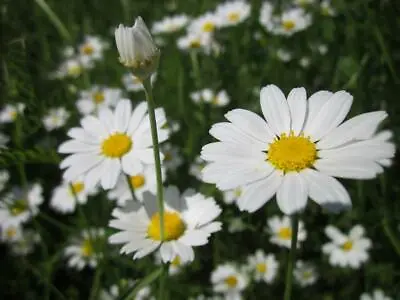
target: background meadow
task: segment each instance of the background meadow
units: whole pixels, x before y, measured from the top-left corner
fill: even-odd
[[[120,255],[118,247],[107,243],[107,237],[115,231],[107,226],[116,203],[100,188],[88,197],[87,203],[77,205],[67,213],[61,213],[51,205],[55,189],[63,181],[59,163],[64,156],[57,152],[58,146],[67,139],[67,130],[78,125],[83,115],[77,103],[83,97],[81,92],[95,87],[120,89],[121,97],[128,98],[135,104],[145,99],[144,90],[125,85],[122,77],[128,72],[119,62],[113,33],[118,24],[132,25],[136,16],[142,16],[149,28],[167,16],[182,14],[188,18],[187,25],[172,33],[152,33],[161,51],[160,64],[153,83],[156,105],[165,109],[171,135],[164,146],[166,175],[164,185],[175,185],[182,191],[190,187],[216,200],[223,210],[219,218],[224,228],[212,236],[208,244],[195,250],[196,257],[193,263],[179,267],[179,272],[168,275],[166,299],[186,299],[214,295],[210,275],[220,264],[231,263],[244,270],[249,264],[247,258],[259,249],[275,255],[279,267],[271,282],[256,282],[248,275],[249,285],[241,292],[243,299],[282,299],[288,249],[270,242],[271,233],[266,230],[267,220],[274,216],[282,216],[274,200],[255,213],[240,212],[235,204],[228,204],[222,193],[213,185],[202,182],[199,174],[203,165],[199,158],[201,147],[214,139],[207,133],[212,124],[223,121],[225,113],[234,108],[242,108],[260,113],[259,90],[267,84],[276,84],[287,94],[293,87],[305,87],[308,95],[320,90],[345,90],[355,96],[350,116],[375,110],[386,110],[389,115],[382,127],[393,132],[392,141],[399,146],[400,120],[399,84],[400,80],[399,1],[341,0],[328,2],[312,1],[269,1],[277,13],[299,6],[311,19],[309,26],[291,35],[272,34],[260,22],[263,1],[246,1],[251,7],[251,14],[239,24],[215,28],[211,41],[204,46],[184,49],[178,43],[192,20],[214,10],[223,2],[207,0],[165,1],[54,1],[4,1],[0,6],[2,29],[1,48],[1,137],[0,162],[2,187],[0,195],[4,204],[11,189],[37,183],[43,187],[42,196],[44,200],[35,216],[23,225],[22,237],[10,242],[2,225],[0,288],[0,299],[121,299],[131,291],[136,282],[159,268],[153,255],[134,261],[131,255]],[[379,288],[393,299],[400,299],[400,184],[399,161],[397,155],[388,169],[376,179],[367,181],[342,181],[351,195],[353,207],[350,211],[330,215],[310,200],[300,217],[308,234],[297,251],[297,258],[313,265],[316,276],[315,282],[305,286],[295,281],[293,299],[359,299],[361,294]],[[362,225],[372,244],[367,262],[357,269],[333,266],[321,249],[329,240],[323,231],[327,225],[332,225],[347,233],[356,224]],[[102,228],[98,245],[87,256],[96,256],[97,265],[79,270],[69,265],[64,250],[87,228]],[[103,48],[98,58],[73,62],[80,54],[88,36],[98,37]],[[44,119],[51,108],[65,108],[65,124],[50,130]],[[198,96],[194,93],[205,89],[216,94],[224,89],[226,98]],[[24,104],[24,110],[13,115],[6,111],[6,105]],[[157,280],[147,286],[155,297],[158,286]],[[151,299],[144,293],[132,299]],[[57,114],[57,122],[64,117]]]

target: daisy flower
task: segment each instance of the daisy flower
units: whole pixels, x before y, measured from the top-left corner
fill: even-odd
[[[152,33],[154,34],[173,33],[179,31],[186,26],[189,21],[189,19],[186,15],[180,14],[182,15],[177,15],[169,17],[169,16],[166,17],[162,20],[154,23],[152,29]]]
[[[187,262],[182,262],[181,258],[177,255],[178,256],[175,256],[173,260],[170,262],[168,271],[169,275],[175,275],[181,272],[183,267],[189,263]],[[156,264],[160,265],[161,263],[162,265],[162,260],[160,252],[156,252],[155,256]]]
[[[337,15],[336,14],[336,10],[332,7],[331,2],[330,0],[323,0],[320,5],[322,15],[334,17],[333,16]]]
[[[237,1],[226,2],[217,6],[216,15],[220,18],[219,26],[224,27],[236,25],[246,20],[250,15],[251,10],[251,6],[246,1],[240,0],[235,0]]]
[[[116,185],[113,189],[108,192],[108,197],[112,200],[116,200],[119,207],[120,206],[124,206],[127,200],[132,200],[130,185],[133,187],[134,193],[137,200],[143,201],[143,195],[145,192],[149,192],[156,196],[156,189],[157,185],[156,178],[155,165],[145,165],[142,172],[129,176],[129,181],[125,175],[120,175],[120,176]],[[162,176],[163,182],[166,178],[164,168],[162,168]]]
[[[267,283],[271,283],[275,278],[278,272],[279,264],[275,257],[275,255],[271,254],[266,255],[260,248],[256,253],[248,258],[248,262],[249,268],[252,273],[254,277],[254,280],[258,282],[263,281]]]
[[[213,285],[213,292],[220,293],[224,294],[224,300],[238,300],[242,299],[241,294],[248,284],[248,279],[246,275],[238,270],[235,266],[229,263],[227,263],[218,266],[211,274],[211,281]]]
[[[0,173],[0,192],[4,189],[8,181],[10,176],[8,171],[6,170],[1,170]]]
[[[318,275],[316,271],[315,266],[309,263],[306,263],[300,260],[299,260],[297,261],[296,262],[296,266],[293,272],[295,280],[301,287],[305,287],[313,284],[317,281]]]
[[[223,192],[223,199],[224,203],[229,204],[231,204],[236,203],[236,202],[239,198],[240,197],[242,192],[242,188],[240,187],[234,189],[226,191]]]
[[[87,266],[94,268],[98,265],[99,260],[102,256],[101,249],[104,243],[104,238],[105,232],[103,228],[92,228],[87,230],[83,230],[79,236],[72,238],[71,244],[64,249],[64,255],[68,260],[67,264],[69,268],[74,268],[80,271]]]
[[[20,224],[15,224],[11,222],[9,222],[1,225],[0,230],[0,238],[1,242],[10,243],[15,242],[21,239],[22,239],[23,235],[22,232],[22,228]]]
[[[78,110],[81,114],[86,115],[91,114],[96,112],[97,113],[100,109],[105,108],[115,107],[119,100],[121,100],[121,95],[122,91],[120,89],[110,88],[104,88],[97,86],[93,86],[91,89],[82,91],[80,93],[80,98],[77,100],[76,105]]]
[[[280,60],[284,62],[289,62],[292,58],[292,54],[288,51],[284,49],[280,48],[281,49],[278,49],[276,53],[276,57]]]
[[[188,32],[185,36],[181,37],[177,40],[177,45],[179,49],[184,50],[202,50],[204,53],[209,54],[217,47],[218,47],[212,36],[210,34],[198,32]]]
[[[88,189],[85,185],[81,178],[78,179],[70,183],[65,181],[59,186],[54,189],[52,195],[49,206],[56,211],[63,214],[71,213],[75,212],[77,204],[87,204],[88,196],[93,195],[98,191],[94,188]]]
[[[0,203],[0,225],[5,224],[9,222],[13,224],[19,224],[24,223],[31,219],[34,216],[38,214],[39,210],[38,206],[43,203],[43,196],[42,194],[43,190],[41,185],[36,183],[30,186],[26,191],[21,188],[14,188],[11,193],[6,194],[3,199]]]
[[[128,91],[134,92],[143,90],[143,88],[142,81],[137,77],[132,74],[133,73],[127,72],[122,77],[122,81],[125,88]],[[157,73],[153,73],[151,76],[151,81],[152,85],[153,85],[157,77]]]
[[[103,189],[110,189],[114,187],[121,172],[132,175],[142,173],[145,164],[154,164],[149,118],[147,112],[147,104],[143,101],[132,111],[130,100],[120,100],[114,112],[107,108],[100,109],[98,117],[88,115],[81,120],[81,127],[70,129],[67,134],[72,139],[60,145],[58,152],[71,154],[60,163],[60,169],[66,169],[63,177],[67,181],[74,181],[79,176],[83,176],[85,185],[89,188],[100,182]],[[159,142],[165,141],[168,137],[168,131],[161,128],[166,122],[165,114],[163,108],[157,108],[155,113],[158,131]]]
[[[0,132],[0,149],[3,148],[7,148],[6,144],[9,142],[9,137],[4,134]]]
[[[161,256],[163,262],[172,262],[177,255],[180,257],[182,263],[193,261],[194,257],[194,252],[192,247],[206,245],[212,233],[219,231],[221,228],[221,222],[212,222],[222,211],[213,198],[208,198],[198,193],[193,195],[192,191],[186,192],[180,197],[177,187],[169,187],[165,189],[164,199],[165,203],[164,222],[164,240],[161,240],[160,231],[160,218],[156,203],[156,197],[148,193],[144,194],[143,206],[136,210],[126,213],[114,210],[112,215],[116,218],[110,221],[109,226],[122,231],[111,236],[108,241],[112,244],[124,244],[120,252],[128,254],[134,252],[134,259],[142,258],[159,248]]]
[[[202,15],[197,18],[192,20],[188,28],[188,32],[192,32],[201,34],[205,33],[206,34],[212,34],[221,24],[221,18],[219,15],[209,12],[203,15]]]
[[[190,175],[195,177],[199,180],[202,180],[202,171],[206,164],[206,162],[199,156],[197,156],[192,164],[190,165],[189,172]]]
[[[169,143],[165,143],[161,148],[164,155],[163,165],[167,170],[172,171],[176,171],[177,168],[183,163],[183,159],[180,153],[179,152],[179,147],[173,145]]]
[[[83,43],[78,46],[79,53],[80,57],[83,62],[89,62],[97,60],[101,60],[103,57],[103,51],[108,47],[107,43],[103,42],[99,37],[95,36],[88,36],[90,35],[86,36]]]
[[[40,243],[41,242],[41,238],[39,234],[33,230],[27,229],[22,232],[22,237],[15,241],[9,244],[11,252],[15,255],[20,256],[25,256],[33,252],[35,245]]]
[[[372,294],[364,293],[360,296],[360,300],[392,300],[392,298],[385,295],[383,291],[380,289],[375,289]]]
[[[3,109],[0,112],[0,123],[9,123],[14,122],[19,114],[23,114],[25,108],[25,104],[21,103],[16,103],[18,104],[9,104],[5,105]]]
[[[54,79],[73,78],[78,78],[82,73],[85,69],[90,69],[94,66],[92,62],[90,61],[82,61],[80,57],[71,57],[62,62],[61,64],[56,71],[50,74],[49,76],[51,79],[56,78]]]
[[[48,113],[43,117],[42,121],[46,130],[49,131],[63,127],[66,123],[70,115],[70,113],[64,108],[62,107],[58,107],[60,108],[55,108],[49,109]]]
[[[210,89],[204,89],[199,91],[193,92],[190,95],[190,96],[194,103],[201,103],[199,102],[209,103],[213,105],[214,106],[226,106],[230,101],[229,97],[226,91],[222,90],[220,91],[216,94]]]
[[[267,226],[266,231],[271,234],[270,242],[277,245],[282,247],[291,248],[292,228],[291,219],[287,216],[283,216],[281,219],[277,216],[273,216],[267,220]],[[299,221],[297,241],[297,248],[299,248],[301,242],[305,241],[307,233],[304,227],[304,223],[301,221]]]
[[[354,269],[358,269],[364,263],[369,259],[368,251],[372,246],[371,240],[366,237],[364,228],[360,225],[354,226],[347,235],[343,233],[338,229],[330,225],[325,228],[325,233],[331,240],[331,242],[324,244],[322,248],[323,253],[328,254],[330,264],[334,266],[346,267],[350,267]]]
[[[201,158],[210,163],[202,170],[203,181],[216,184],[220,190],[227,190],[242,186],[243,192],[237,203],[239,209],[253,212],[259,209],[276,194],[277,204],[283,213],[290,214],[303,210],[309,197],[326,209],[335,210],[351,207],[350,197],[343,185],[333,177],[356,179],[372,179],[384,171],[379,162],[392,158],[395,152],[394,143],[373,139],[378,126],[387,116],[387,112],[379,111],[362,114],[342,123],[351,108],[353,97],[345,91],[333,93],[326,91],[317,92],[307,99],[305,88],[294,88],[286,98],[280,89],[272,84],[261,89],[261,108],[266,121],[254,113],[241,109],[230,110],[225,116],[230,122],[216,123],[210,130],[210,134],[220,141],[205,145],[202,149]]]

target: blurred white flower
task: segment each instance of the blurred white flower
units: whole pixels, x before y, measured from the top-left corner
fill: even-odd
[[[9,142],[9,137],[6,135],[0,132],[0,149],[3,148],[7,148],[6,144]]]
[[[392,300],[392,298],[385,295],[383,291],[380,289],[375,289],[372,294],[364,293],[360,296],[360,300]]]
[[[274,254],[270,254],[266,255],[263,250],[259,249],[253,255],[248,257],[248,265],[249,269],[254,277],[254,280],[257,282],[263,281],[267,283],[271,283],[275,278],[278,272],[279,264],[276,259]]]
[[[90,69],[94,67],[94,65],[92,61],[84,61],[79,57],[71,57],[62,62],[60,66],[59,66],[57,70],[49,75],[49,78],[54,79],[62,79],[67,77],[70,78],[76,78],[80,76],[83,72],[86,69]]]
[[[241,294],[248,285],[248,279],[245,273],[240,271],[234,265],[229,263],[224,264],[216,266],[218,267],[211,273],[211,281],[213,285],[213,291],[217,293],[222,293],[225,300],[238,300],[242,299]]]
[[[21,256],[25,256],[31,253],[34,249],[35,245],[40,243],[41,242],[41,238],[39,234],[33,230],[29,229],[27,229],[22,231],[22,237],[19,239],[9,244],[11,249],[11,251],[14,255]]]
[[[10,176],[8,171],[6,170],[1,170],[0,173],[0,193],[4,188],[5,186],[8,181]]]
[[[44,116],[42,120],[45,128],[48,132],[49,131],[63,127],[66,123],[70,115],[70,114],[64,107],[61,107],[57,108],[53,108],[49,109],[48,113]]]
[[[250,4],[243,0],[234,0],[236,1],[226,2],[217,6],[216,14],[219,18],[219,27],[223,27],[236,25],[243,22],[250,16],[251,8]]]
[[[100,109],[105,108],[111,108],[115,107],[119,100],[121,100],[122,95],[122,91],[116,88],[112,88],[102,87],[96,85],[89,88],[91,89],[81,91],[79,98],[76,103],[77,109],[81,114],[86,115],[94,113],[98,113]]]
[[[70,46],[66,46],[62,51],[62,55],[66,58],[70,58],[74,56],[75,55],[75,51],[74,47]]]
[[[317,281],[318,277],[318,275],[316,271],[315,266],[309,263],[304,262],[300,260],[296,260],[296,266],[293,272],[296,282],[302,287],[308,286],[313,284]]]
[[[231,204],[236,203],[236,202],[239,198],[240,197],[242,192],[242,188],[240,187],[234,189],[226,191],[223,192],[223,199],[224,203],[229,204]]]
[[[196,91],[191,93],[190,96],[194,103],[198,103],[202,102],[211,104],[211,105],[220,107],[229,104],[230,100],[229,96],[225,90],[221,90],[216,95],[215,92],[210,89],[202,89],[204,90]]]
[[[284,49],[281,48],[277,50],[276,55],[278,59],[284,62],[288,62],[289,61],[292,59],[292,54],[288,51]]]
[[[166,169],[170,171],[175,171],[181,164],[182,166],[183,160],[182,156],[180,153],[179,147],[175,146],[170,143],[166,143],[161,146],[162,152],[164,155],[163,165]]]
[[[104,50],[108,47],[108,44],[100,39],[100,38],[96,36],[91,36],[89,35],[84,37],[84,42],[78,46],[80,59],[83,63],[85,65],[93,61],[100,60],[103,58],[103,54]]]
[[[20,224],[18,223],[13,222],[9,222],[7,223],[1,224],[0,229],[1,238],[1,242],[10,243],[15,242],[23,238],[22,228]]]
[[[331,2],[330,0],[323,0],[320,5],[322,15],[334,17],[333,16],[337,15],[336,14],[336,10],[332,7]]]
[[[222,21],[221,16],[218,15],[214,13],[208,12],[203,15],[200,16],[195,19],[193,19],[189,25],[188,30],[188,32],[190,32],[198,34],[211,34],[221,25]]]
[[[302,57],[299,61],[300,66],[304,68],[308,68],[310,64],[310,58],[308,57]]]
[[[334,266],[346,267],[350,267],[354,269],[358,269],[364,263],[369,259],[368,251],[372,246],[372,241],[365,236],[365,229],[361,225],[357,225],[352,228],[348,234],[344,234],[334,226],[330,225],[325,228],[325,234],[332,240],[322,246],[322,251],[329,256],[329,263]]]
[[[318,52],[322,55],[325,55],[327,53],[328,49],[327,45],[323,44],[321,44],[317,46],[317,48]]]
[[[199,156],[197,156],[192,164],[190,165],[189,172],[190,175],[195,177],[199,180],[202,180],[202,173],[201,173],[203,169],[206,165],[206,162]]]
[[[177,188],[172,186],[165,189],[164,198],[165,207],[164,214],[164,237],[161,241],[160,224],[160,216],[158,210],[155,196],[148,193],[144,194],[143,206],[141,206],[136,210],[126,213],[119,210],[114,210],[112,215],[115,219],[110,221],[109,226],[121,230],[121,231],[109,237],[110,244],[124,244],[120,251],[121,254],[135,253],[133,257],[135,259],[141,258],[149,254],[158,249],[160,253],[163,262],[172,262],[178,254],[182,262],[189,262],[194,260],[194,254],[193,247],[205,245],[212,233],[219,231],[221,228],[221,223],[212,221],[219,216],[221,210],[213,198],[208,198],[198,193],[193,195],[193,191],[188,191],[180,195]]]
[[[214,52],[218,51],[219,46],[218,45],[211,34],[198,32],[188,32],[186,35],[178,39],[177,44],[178,48],[182,50],[201,50],[206,54],[210,54]]]
[[[136,77],[131,73],[128,72],[123,75],[122,80],[124,86],[127,91],[131,91],[133,92],[140,91],[144,89],[143,87],[142,80],[141,82],[140,78]],[[157,73],[155,73],[151,75],[151,81],[152,85],[153,85],[157,77]]]
[[[273,216],[267,220],[267,226],[265,230],[266,231],[271,234],[270,242],[279,246],[291,249],[292,226],[290,217],[286,216],[282,216],[281,218],[277,216]],[[307,237],[307,233],[304,227],[304,223],[301,221],[299,221],[297,240],[297,248],[301,247],[300,246],[301,242],[305,241],[306,237]]]
[[[107,108],[100,109],[97,117],[89,115],[81,120],[81,127],[72,128],[67,133],[72,139],[61,144],[57,152],[70,154],[60,164],[60,169],[66,169],[62,177],[67,181],[74,181],[79,176],[83,176],[85,185],[89,188],[94,187],[99,181],[104,189],[110,189],[115,186],[121,172],[132,175],[141,173],[145,165],[154,163],[149,117],[147,113],[147,104],[141,101],[132,112],[130,99],[121,99],[113,112]],[[169,134],[168,130],[162,128],[166,122],[165,111],[161,108],[156,108],[155,114],[158,131],[159,142],[165,141]]]
[[[15,121],[18,116],[23,114],[25,108],[25,104],[21,103],[17,103],[15,104],[9,104],[5,105],[3,109],[0,112],[0,123],[10,123]]]
[[[168,16],[166,17],[160,21],[154,23],[152,29],[152,33],[154,34],[167,33],[173,33],[179,31],[186,26],[189,21],[189,19],[186,15],[180,14],[182,15]]]

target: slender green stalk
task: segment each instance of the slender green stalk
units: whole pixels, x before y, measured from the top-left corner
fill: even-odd
[[[148,275],[143,279],[129,291],[117,299],[120,300],[131,300],[135,299],[136,294],[144,287],[148,286],[149,285],[159,277],[163,272],[163,266],[160,267]]]
[[[103,270],[102,265],[101,263],[96,269],[92,285],[90,292],[89,300],[94,300],[98,299],[98,294],[100,282],[101,275]]]
[[[134,188],[129,175],[126,175],[126,180],[127,180],[130,191],[132,198],[132,200],[137,201],[134,191]]]
[[[192,51],[190,51],[190,55],[192,66],[196,87],[198,89],[200,89],[202,86],[202,80],[199,65],[198,54],[196,50]]]
[[[383,220],[382,219],[382,224],[384,231],[385,234],[391,243],[394,249],[399,256],[400,256],[400,242],[396,237],[396,236],[393,232],[389,224],[387,217],[385,216]]]
[[[291,243],[291,247],[289,255],[289,259],[287,265],[287,269],[285,285],[284,300],[290,300],[291,298],[292,287],[293,273],[293,269],[295,261],[295,254],[297,246],[297,240],[299,223],[299,219],[297,214],[292,215],[292,230]]]
[[[54,12],[44,0],[35,0],[36,4],[41,8],[48,17],[50,21],[51,21],[58,31],[59,33],[66,41],[71,42],[71,38],[70,34],[55,12]]]
[[[164,264],[162,270],[161,275],[160,273],[159,288],[159,292],[158,299],[160,300],[164,300],[167,298],[165,292],[166,294],[166,288],[165,290],[167,275],[166,277],[167,270],[169,266],[169,264]]]
[[[158,140],[157,127],[155,115],[155,106],[153,98],[150,76],[142,82],[145,92],[148,105],[148,110],[150,122],[152,139],[156,171],[157,191],[157,200],[160,219],[160,235],[161,241],[164,240],[164,213],[163,190],[163,185],[161,169],[161,164],[159,146]]]

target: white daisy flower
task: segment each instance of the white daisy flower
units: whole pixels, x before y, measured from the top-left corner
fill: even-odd
[[[0,149],[3,148],[7,148],[6,144],[9,142],[9,137],[6,135],[0,132]]]
[[[193,32],[187,32],[186,36],[180,37],[177,41],[177,45],[179,49],[184,50],[201,50],[206,54],[210,54],[214,49],[218,48],[218,46],[214,39],[212,35],[207,33]]]
[[[104,88],[97,86],[93,86],[91,89],[82,91],[80,93],[80,98],[77,100],[76,105],[78,110],[81,114],[86,115],[94,113],[97,113],[100,109],[104,108],[108,108],[115,107],[117,103],[121,100],[122,92],[120,89],[112,88]]]
[[[63,61],[56,71],[50,74],[49,76],[52,80],[54,78],[58,79],[62,79],[67,77],[70,78],[76,78],[80,76],[83,72],[86,69],[90,69],[94,67],[94,65],[92,61],[84,61],[79,57],[74,57],[66,59],[64,62]]]
[[[189,172],[190,175],[195,177],[199,180],[202,180],[202,171],[206,165],[206,162],[199,156],[197,156],[192,164],[190,165]]]
[[[235,202],[238,200],[242,193],[242,188],[240,187],[234,189],[226,191],[223,192],[223,199],[224,203],[229,204],[237,203]]]
[[[332,241],[323,245],[322,251],[329,256],[329,261],[332,266],[349,267],[357,269],[369,259],[368,251],[372,246],[371,240],[366,237],[364,228],[360,225],[353,226],[348,235],[344,234],[340,230],[333,226],[330,225],[325,228],[325,233]]]
[[[7,222],[9,223],[5,223],[0,226],[0,238],[1,242],[10,243],[15,242],[22,239],[23,237],[22,228],[20,224],[11,222]]]
[[[304,68],[308,68],[310,65],[311,61],[309,57],[302,57],[299,61],[299,65]]]
[[[97,189],[93,188],[88,189],[85,185],[82,178],[78,178],[78,179],[70,183],[65,181],[59,186],[54,189],[52,195],[49,206],[56,211],[63,214],[71,213],[75,212],[76,206],[79,204],[87,204],[88,196],[93,195],[97,192]],[[78,204],[75,198],[77,198]]]
[[[74,56],[75,55],[75,51],[74,47],[70,46],[66,46],[66,47],[62,49],[62,56],[66,58],[69,58]]]
[[[328,46],[324,44],[321,44],[317,46],[318,53],[319,52],[321,55],[325,55],[328,51]]]
[[[127,213],[120,211],[114,210],[112,215],[116,218],[110,221],[109,226],[122,231],[111,236],[108,241],[112,244],[125,244],[121,249],[120,253],[130,253],[135,252],[133,258],[136,259],[144,257],[159,248],[161,256],[163,262],[171,262],[178,255],[183,263],[193,261],[194,257],[193,247],[207,244],[211,233],[221,230],[221,222],[212,222],[222,211],[213,198],[208,198],[198,193],[194,195],[192,191],[186,192],[180,197],[177,187],[169,187],[165,189],[164,199],[165,203],[164,222],[164,240],[162,241],[160,235],[160,218],[156,203],[156,197],[148,193],[144,194],[144,198],[143,205],[138,210]]]
[[[177,256],[175,256],[171,262],[170,261],[168,272],[169,275],[175,275],[181,272],[183,267],[189,263],[187,261],[182,262],[182,261],[178,254]],[[158,265],[162,264],[162,260],[160,252],[156,252],[155,255],[155,260]]]
[[[281,49],[278,49],[276,53],[276,57],[280,60],[284,62],[287,62],[291,60],[292,58],[292,54],[288,51],[284,49],[280,48]]]
[[[100,60],[103,58],[103,54],[104,50],[108,47],[108,44],[101,40],[99,37],[95,36],[88,36],[90,35],[86,36],[83,43],[78,46],[79,53],[80,57],[83,62],[90,62],[96,60]]]
[[[337,15],[336,14],[336,10],[332,7],[331,2],[330,0],[323,0],[320,5],[322,15],[334,17],[333,16]]]
[[[373,135],[372,139],[377,140],[375,141],[391,142],[391,141],[393,138],[393,132],[389,130],[383,130]],[[389,167],[392,165],[393,161],[393,159],[392,158],[388,159],[389,158],[385,158],[378,161],[379,164],[385,167]]]
[[[176,171],[177,168],[182,165],[183,161],[182,155],[181,155],[179,151],[179,147],[176,146],[169,143],[164,143],[161,148],[164,155],[163,165],[167,170],[172,171]]]
[[[189,21],[189,19],[186,15],[180,14],[182,15],[168,16],[166,17],[162,20],[154,23],[152,29],[152,33],[154,34],[173,33],[179,31],[186,26]]]
[[[128,72],[123,75],[122,80],[124,86],[127,91],[136,92],[136,91],[140,91],[144,89],[143,86],[142,81],[137,77],[132,74],[133,73]],[[157,73],[153,73],[151,76],[151,81],[152,85],[153,85],[157,77]]]
[[[147,104],[143,101],[132,111],[130,101],[124,99],[119,101],[114,112],[107,108],[100,109],[98,117],[88,115],[81,120],[81,127],[70,129],[67,134],[72,139],[60,145],[58,152],[71,154],[60,163],[60,169],[66,169],[63,177],[67,181],[74,181],[79,176],[83,176],[85,185],[89,188],[100,182],[103,189],[110,189],[114,187],[121,172],[132,175],[141,173],[147,164],[154,164],[154,160],[150,130],[150,124],[147,112]],[[168,137],[169,132],[161,128],[166,122],[165,114],[162,108],[155,109],[155,114],[158,131],[159,142],[165,141]]]
[[[64,249],[64,255],[68,260],[67,264],[69,268],[74,268],[80,271],[87,266],[95,268],[102,256],[101,250],[103,246],[104,242],[104,238],[105,232],[103,228],[91,228],[87,230],[83,230],[79,236],[72,238],[71,244]]]
[[[26,191],[21,188],[14,188],[11,193],[6,194],[3,199],[0,203],[0,225],[9,223],[15,224],[19,224],[24,223],[31,219],[34,216],[38,214],[39,210],[38,206],[43,203],[43,196],[42,194],[43,190],[41,185],[36,183],[29,187]]]
[[[313,284],[317,281],[318,277],[318,275],[316,271],[315,266],[309,263],[306,263],[300,260],[296,260],[296,266],[293,272],[295,280],[301,287],[305,287]]]
[[[273,216],[267,220],[267,226],[266,231],[271,234],[270,242],[277,245],[282,247],[291,248],[292,228],[291,219],[287,216],[282,216],[282,218],[277,216]],[[301,247],[300,246],[301,242],[305,241],[306,237],[307,237],[307,233],[304,227],[304,223],[301,221],[299,221],[297,241],[297,248]]]
[[[10,176],[8,171],[6,170],[1,170],[0,173],[0,192],[4,189],[8,181]]]
[[[250,16],[251,8],[250,4],[245,1],[241,0],[235,0],[237,1],[226,2],[217,6],[216,13],[220,20],[219,26],[223,27],[236,25],[243,22]]]
[[[231,122],[216,123],[210,130],[210,134],[221,141],[205,145],[200,156],[209,163],[202,171],[203,182],[216,183],[218,188],[223,191],[242,186],[243,192],[237,203],[240,210],[255,212],[276,194],[277,204],[283,213],[290,214],[303,210],[309,197],[326,209],[335,210],[351,207],[350,197],[343,185],[333,177],[360,179],[371,179],[384,171],[379,162],[392,158],[395,152],[395,147],[393,143],[372,138],[380,122],[388,116],[385,111],[376,111],[359,115],[341,124],[351,108],[353,97],[345,91],[336,92],[320,91],[314,94],[307,100],[305,88],[294,88],[286,98],[280,89],[272,84],[261,89],[261,108],[266,121],[254,113],[241,109],[232,110],[224,116]]]
[[[41,242],[41,238],[39,234],[33,230],[27,229],[22,232],[22,238],[18,239],[10,244],[9,243],[11,251],[14,255],[21,256],[25,256],[33,252],[35,245]]]
[[[112,200],[116,200],[118,206],[124,206],[127,200],[132,200],[130,185],[133,187],[134,193],[137,200],[143,201],[143,195],[145,192],[149,192],[156,196],[157,183],[156,178],[155,165],[147,165],[143,167],[143,171],[134,175],[129,176],[130,183],[129,184],[126,175],[120,175],[120,176],[116,185],[113,189],[108,192],[108,197]],[[163,182],[166,178],[164,168],[162,168],[162,176]]]
[[[276,16],[272,15],[272,8],[268,4],[264,4],[261,13],[260,21],[267,31],[271,32],[272,34],[279,35],[290,36],[297,32],[304,30],[311,25],[311,17],[304,9],[300,8],[293,8],[283,11],[282,16]]]
[[[0,123],[9,123],[14,122],[19,114],[23,114],[25,108],[25,104],[21,103],[17,103],[15,104],[9,104],[5,105],[3,109],[0,112]]]
[[[375,289],[372,294],[364,293],[360,296],[360,300],[392,300],[392,298],[385,295],[383,291],[380,289]]]
[[[254,277],[254,280],[257,282],[263,281],[267,283],[271,283],[275,278],[278,272],[279,264],[275,257],[275,255],[271,254],[266,255],[261,249],[258,249],[253,256],[248,257],[248,266]]]
[[[70,115],[70,113],[63,107],[58,107],[60,108],[55,108],[49,109],[48,113],[43,117],[42,121],[46,130],[49,131],[63,127],[66,123]]]
[[[216,95],[215,92],[210,89],[204,89],[202,90],[193,92],[189,95],[194,103],[201,103],[199,102],[209,103],[214,106],[225,106],[230,103],[230,98],[225,90],[221,90]]]
[[[192,20],[188,28],[188,32],[191,32],[200,34],[204,33],[207,34],[211,34],[221,25],[222,21],[220,16],[214,13],[209,12],[202,15],[197,18]]]
[[[248,279],[246,275],[238,270],[234,265],[227,263],[218,266],[211,274],[211,281],[213,285],[213,292],[220,293],[224,294],[224,300],[238,300],[242,299],[241,294],[248,284]]]

